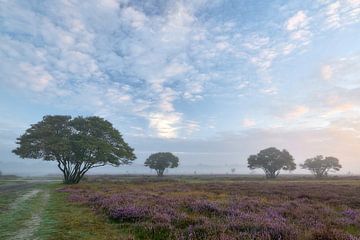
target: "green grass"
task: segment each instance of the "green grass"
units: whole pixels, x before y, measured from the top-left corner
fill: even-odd
[[[8,193],[1,193],[0,196],[0,218],[1,220],[1,215],[6,211],[8,210],[12,202],[16,199],[19,194],[18,192],[12,192]]]
[[[51,194],[47,205],[43,214],[41,223],[39,228],[35,235],[39,239],[59,240],[66,239],[75,239],[79,240],[82,239],[87,240],[104,239],[133,239],[115,225],[110,223],[107,219],[100,214],[95,214],[92,210],[87,207],[67,201],[65,193],[55,190],[63,185],[57,184],[51,186]]]
[[[104,239],[132,239],[125,229],[120,228],[118,224],[113,224],[105,217],[101,214],[97,214],[87,207],[67,201],[67,194],[56,190],[64,186],[63,184],[51,184],[40,184],[31,189],[7,192],[0,195],[0,239],[8,239],[14,236],[20,230],[25,227],[27,221],[30,220],[34,213],[40,214],[41,218],[40,224],[38,228],[34,233],[33,238],[41,240],[82,239],[87,240]],[[14,202],[24,194],[34,189],[42,190],[39,193],[15,205]],[[45,202],[44,194],[48,194],[49,198]]]
[[[0,227],[1,225],[0,234],[0,239],[5,239],[10,237],[14,235],[18,229],[24,227],[24,223],[32,217],[32,213],[37,212],[41,209],[43,202],[42,200],[44,192],[41,192],[22,202],[19,202],[14,209],[9,209],[9,202],[4,204],[7,204],[7,210],[1,213],[0,218]],[[11,203],[15,199],[12,195],[8,199],[7,197],[5,201],[12,199]]]

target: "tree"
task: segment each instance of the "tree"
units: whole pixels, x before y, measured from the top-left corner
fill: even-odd
[[[310,170],[316,177],[320,178],[328,176],[329,171],[338,171],[343,167],[339,164],[339,160],[337,158],[329,156],[324,158],[321,154],[318,156],[305,160],[304,164],[301,164],[301,167],[304,169]]]
[[[69,184],[78,183],[87,171],[93,168],[100,167],[108,164],[114,166],[118,166],[122,164],[129,164],[136,159],[132,149],[123,139],[119,131],[113,127],[111,123],[99,117],[80,117],[73,118],[69,116],[54,115],[56,116],[44,116],[42,121],[32,125],[17,140],[18,147],[12,151],[22,158],[41,159],[48,161],[56,161],[58,167],[64,175],[64,183]]]
[[[293,158],[286,149],[281,151],[273,147],[271,147],[260,151],[257,155],[253,155],[249,156],[248,161],[248,167],[252,170],[260,168],[265,172],[267,178],[276,178],[279,174],[281,170],[291,171],[296,169],[296,165]]]
[[[157,176],[161,177],[163,174],[166,168],[174,168],[178,167],[179,162],[179,158],[171,153],[169,152],[158,152],[160,153],[151,154],[146,160],[144,164],[146,166],[152,169],[155,169],[157,173]]]

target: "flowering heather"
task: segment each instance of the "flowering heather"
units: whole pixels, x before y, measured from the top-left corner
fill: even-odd
[[[360,239],[360,182],[354,181],[343,181],[338,180],[315,182],[309,180],[295,181],[244,181],[224,180],[216,182],[204,181],[195,182],[187,181],[158,181],[134,180],[126,182],[122,181],[116,182],[107,181],[91,183],[83,183],[79,185],[67,187],[61,190],[67,192],[69,201],[87,205],[100,214],[104,214],[121,227],[127,230],[134,239],[180,239],[189,240],[193,239],[220,240],[254,239],[263,240],[351,240]]]

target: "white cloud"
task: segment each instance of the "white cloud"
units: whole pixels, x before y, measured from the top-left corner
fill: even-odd
[[[245,118],[244,120],[243,118],[242,125],[243,127],[247,128],[254,127],[256,124],[255,120],[247,118]]]
[[[252,35],[248,40],[247,39],[243,45],[243,46],[249,49],[255,50],[264,47],[269,44],[270,40],[270,38],[266,36]]]
[[[334,1],[327,4],[325,7],[326,8],[325,13],[327,27],[333,29],[340,28],[347,25],[352,24],[359,22],[360,22],[360,1],[358,0],[343,0],[341,1],[337,0],[339,1]]]
[[[346,89],[355,89],[360,87],[360,55],[353,55],[347,57],[333,60],[329,60],[327,63],[322,66],[321,71],[321,75],[324,80],[328,80],[332,79],[330,83],[338,87]]]
[[[22,63],[19,65],[19,69],[21,72],[22,80],[18,79],[20,80],[14,83],[21,87],[25,88],[29,88],[34,91],[39,92],[41,92],[45,90],[51,85],[51,81],[53,81],[54,80],[52,76],[44,69],[44,66],[35,66],[28,63]]]
[[[263,32],[248,28],[247,23],[241,24],[232,20],[219,23],[216,15],[205,21],[202,17],[203,11],[217,4],[204,1],[172,1],[161,3],[149,1],[145,4],[123,0],[109,0],[98,2],[86,2],[68,1],[52,3],[41,3],[38,13],[26,5],[15,2],[7,2],[0,14],[4,21],[0,49],[2,81],[7,86],[27,88],[37,96],[44,97],[43,92],[48,92],[46,102],[67,105],[74,102],[90,113],[100,113],[104,115],[129,115],[149,122],[151,130],[162,131],[160,135],[180,136],[189,121],[195,121],[179,110],[176,101],[196,101],[217,96],[238,96],[240,87],[244,91],[254,87],[256,92],[273,95],[278,93],[278,89],[271,84],[272,78],[271,71],[275,61],[284,55],[292,53],[311,37],[310,26],[312,17],[304,10],[297,12],[283,25],[289,37],[278,36],[274,34],[268,35]],[[357,16],[355,11],[358,1],[350,0],[345,3],[350,7],[352,16]],[[332,78],[338,77],[337,73],[345,71],[334,67]],[[154,113],[163,115],[166,124],[160,122]],[[251,76],[247,84],[242,85],[245,81],[237,76]],[[257,72],[249,74],[248,69],[255,67]],[[165,135],[161,129],[165,129],[170,133]],[[350,81],[342,78],[342,83]],[[57,97],[66,95],[66,99]],[[334,63],[328,63],[332,68]]]
[[[144,27],[145,24],[148,19],[147,18],[145,14],[137,10],[132,7],[126,7],[121,11],[122,15],[122,20],[128,22],[132,27],[136,28],[140,28]]]
[[[336,117],[335,115],[344,115],[344,113],[347,113],[356,110],[356,106],[352,103],[339,103],[341,104],[336,104],[331,106],[321,115],[323,118],[327,118]]]
[[[289,43],[285,45],[282,50],[284,55],[287,55],[291,53],[291,51],[292,53],[295,48],[296,50],[296,45],[292,44],[293,43]]]
[[[113,9],[117,9],[119,6],[119,1],[115,0],[103,0],[99,1],[100,4],[101,5],[108,8]]]
[[[293,120],[291,119],[296,119],[301,117],[310,111],[308,107],[304,106],[297,106],[289,112],[285,114],[285,118],[288,119]]]
[[[287,30],[289,31],[293,31],[298,30],[305,28],[308,24],[309,19],[308,18],[304,11],[300,10],[302,11],[299,11],[294,15],[288,19],[285,25]]]
[[[265,48],[260,51],[258,55],[254,55],[256,56],[250,58],[252,63],[259,67],[260,72],[261,71],[265,71],[268,70],[271,66],[274,59],[277,57],[278,53],[274,50]]]
[[[310,38],[312,34],[309,29],[309,25],[310,19],[306,14],[304,11],[300,10],[286,21],[285,26],[286,29],[289,33],[292,40],[298,41],[305,45],[308,44]]]
[[[188,121],[186,122],[184,127],[187,134],[188,135],[190,135],[194,133],[195,132],[200,130],[200,126],[199,122],[195,121]]]
[[[328,18],[327,19],[328,25],[335,28],[340,26],[340,17],[338,12],[340,8],[340,3],[341,2],[337,1],[333,3],[329,5],[328,5],[326,14]]]
[[[259,90],[264,94],[271,95],[275,95],[279,92],[278,91],[277,87],[271,86],[271,87],[266,88]]]
[[[170,78],[175,76],[178,75],[183,74],[187,72],[191,69],[191,67],[187,65],[174,62],[166,66],[166,68],[164,70],[164,75],[166,78]]]
[[[324,80],[330,80],[332,78],[333,72],[332,67],[329,65],[323,65],[321,68],[321,75]]]
[[[174,138],[178,137],[178,130],[180,126],[179,126],[182,120],[181,114],[179,113],[164,113],[158,112],[160,113],[151,113],[149,116],[149,121],[150,127],[156,130],[156,134],[158,137],[169,138]]]

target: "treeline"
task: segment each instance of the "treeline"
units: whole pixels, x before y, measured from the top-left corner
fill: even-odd
[[[117,166],[129,164],[136,159],[134,151],[124,140],[120,132],[108,121],[99,117],[76,117],[57,115],[52,116],[44,116],[42,121],[32,125],[17,140],[18,147],[12,151],[21,158],[40,159],[47,161],[56,161],[59,169],[63,174],[64,178],[64,183],[69,184],[78,183],[90,169],[107,165]],[[296,165],[292,156],[287,150],[279,150],[273,147],[261,150],[258,154],[249,156],[248,161],[248,167],[251,169],[263,169],[267,178],[275,178],[280,174],[281,170],[292,171],[296,169]],[[337,158],[333,157],[324,157],[320,155],[306,160],[300,167],[309,170],[318,178],[327,176],[330,171],[339,171],[341,167]],[[165,169],[178,167],[179,163],[179,158],[170,152],[158,152],[150,155],[146,160],[144,165],[155,170],[158,176],[163,176]],[[236,170],[232,168],[232,173]]]
[[[264,171],[267,178],[276,178],[280,174],[281,170],[292,171],[296,169],[296,164],[295,164],[293,156],[285,149],[281,151],[279,149],[272,147],[260,151],[257,155],[251,155],[248,159],[248,167],[251,169],[261,169]],[[302,164],[299,166],[303,169],[306,169],[311,171],[315,176],[319,178],[326,177],[330,171],[339,171],[342,167],[339,163],[338,159],[334,157],[323,157],[322,155],[318,155],[318,156],[308,159]]]

